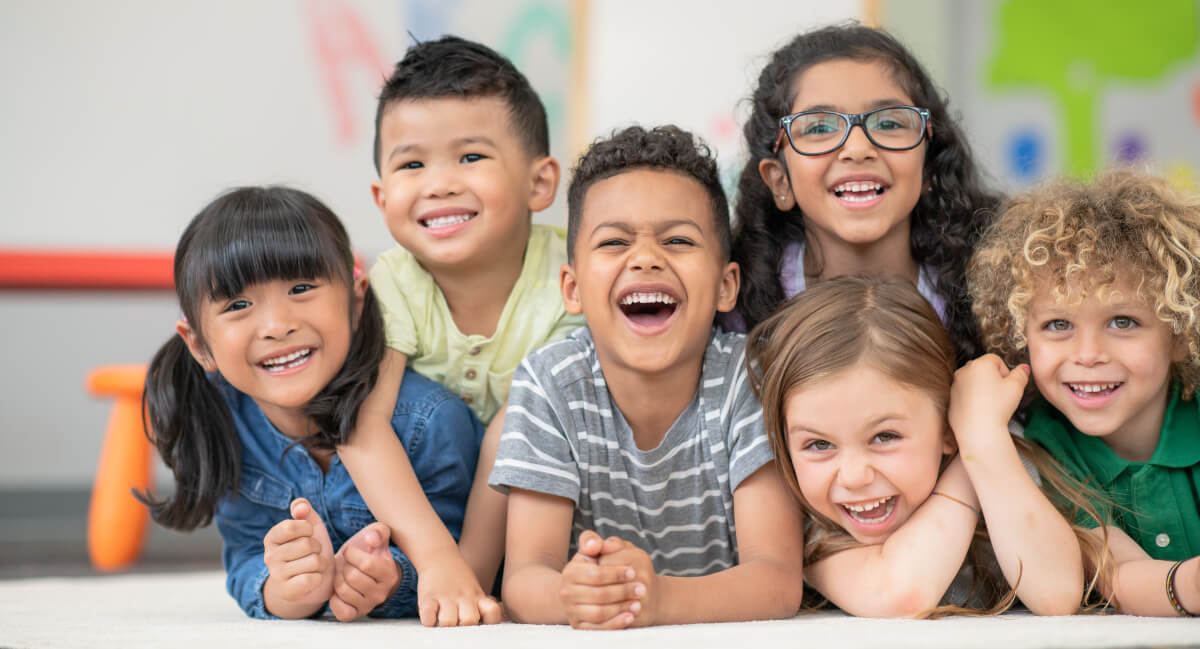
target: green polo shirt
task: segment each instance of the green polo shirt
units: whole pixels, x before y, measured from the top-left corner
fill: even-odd
[[[1042,399],[1032,408],[1030,421],[1024,432],[1026,438],[1040,444],[1074,477],[1102,491],[1120,507],[1113,514],[1113,524],[1121,528],[1155,559],[1180,560],[1200,555],[1200,400],[1182,401],[1176,385],[1171,391],[1158,444],[1151,458],[1145,463],[1130,462],[1117,455],[1100,438],[1082,434],[1064,416]],[[1086,527],[1096,527],[1096,522],[1082,512],[1077,523]]]

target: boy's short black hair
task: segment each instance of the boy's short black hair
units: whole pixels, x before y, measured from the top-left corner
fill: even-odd
[[[576,241],[582,217],[582,209],[587,190],[597,182],[632,170],[645,169],[675,172],[700,182],[708,194],[717,235],[720,241],[723,260],[730,260],[731,240],[728,203],[711,150],[700,138],[674,125],[663,125],[647,130],[639,126],[631,126],[613,134],[608,138],[595,141],[581,157],[573,170],[573,177],[568,190],[568,260],[573,261]]]
[[[485,45],[453,36],[445,36],[437,40],[418,43],[409,48],[381,89],[375,118],[374,161],[377,172],[381,171],[380,130],[383,115],[391,106],[401,101],[448,97],[464,99],[498,97],[508,104],[513,132],[523,141],[531,155],[540,156],[549,155],[549,135],[545,108],[525,76],[507,59]]]

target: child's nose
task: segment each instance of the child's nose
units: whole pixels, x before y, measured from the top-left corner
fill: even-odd
[[[449,165],[432,165],[427,176],[428,183],[426,187],[426,196],[437,198],[457,195],[462,193],[461,176]]]
[[[657,270],[663,268],[663,259],[661,251],[656,243],[646,242],[638,242],[634,244],[629,257],[629,268],[635,270],[649,270],[653,269]]]
[[[869,486],[874,480],[874,472],[869,459],[862,454],[853,452],[842,453],[841,461],[838,468],[838,481],[841,486],[847,489],[857,489]]]
[[[1081,329],[1076,337],[1075,358],[1078,363],[1085,366],[1091,366],[1107,362],[1108,356],[1103,335],[1097,332],[1093,332],[1086,329]]]
[[[850,128],[846,141],[838,152],[841,159],[859,160],[873,158],[877,156],[877,149],[867,136],[864,125],[859,124]]]
[[[268,339],[281,340],[296,331],[298,327],[289,305],[284,301],[267,301],[260,310],[260,332],[263,337]]]

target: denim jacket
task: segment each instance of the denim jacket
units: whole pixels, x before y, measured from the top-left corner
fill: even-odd
[[[325,473],[305,449],[277,430],[251,398],[232,387],[222,376],[211,376],[229,406],[241,441],[242,467],[237,492],[222,499],[213,514],[223,541],[223,563],[227,573],[226,588],[250,617],[275,618],[266,610],[262,590],[269,573],[264,561],[263,538],[275,524],[290,518],[289,504],[297,497],[307,497],[326,525],[335,552],[354,534],[375,520],[336,454]],[[469,408],[445,388],[410,370],[405,372],[391,422],[430,503],[456,541],[459,537],[483,434],[483,427]],[[400,584],[393,596],[369,614],[378,617],[399,617],[417,614],[417,573],[408,558],[397,547],[388,545],[402,573]]]

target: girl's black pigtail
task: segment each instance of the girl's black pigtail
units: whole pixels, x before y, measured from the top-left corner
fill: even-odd
[[[143,402],[149,425],[146,433],[175,477],[175,491],[168,497],[158,501],[150,492],[135,492],[135,496],[149,507],[153,519],[164,527],[185,531],[205,526],[211,522],[216,504],[224,496],[235,491],[239,482],[241,461],[240,446],[234,421],[216,386],[211,383],[202,367],[194,360],[181,336],[174,336],[154,355],[147,372]]]

